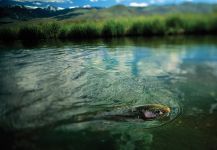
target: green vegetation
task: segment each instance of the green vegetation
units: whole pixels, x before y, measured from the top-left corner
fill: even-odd
[[[112,20],[110,21],[105,22],[102,30],[101,35],[104,37],[119,37],[125,35],[125,27],[123,23],[121,21],[119,22]]]
[[[65,38],[94,38],[99,37],[101,32],[99,31],[99,27],[97,27],[97,24],[92,23],[90,24],[87,23],[83,24],[75,24],[71,25],[70,30],[69,28],[68,33],[66,29],[65,30],[63,29],[65,32],[65,34],[60,37]]]
[[[156,15],[139,17],[129,18],[122,18],[110,20],[106,20],[87,22],[83,21],[77,22],[73,22],[59,21],[44,23],[46,22],[34,23],[30,23],[14,27],[2,27],[0,30],[0,40],[9,40],[22,39],[26,40],[49,39],[55,39],[59,38],[62,39],[87,38],[110,37],[133,36],[151,36],[156,35],[160,36],[167,35],[176,35],[183,34],[181,35],[196,34],[217,34],[217,13],[213,13],[208,15],[198,14],[179,14],[171,15],[173,14],[161,15]]]

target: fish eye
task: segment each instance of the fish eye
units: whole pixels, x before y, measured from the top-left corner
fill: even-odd
[[[156,109],[155,114],[162,115],[163,115],[163,112],[161,110],[157,110]]]
[[[155,113],[160,114],[161,111],[160,110],[156,110]]]

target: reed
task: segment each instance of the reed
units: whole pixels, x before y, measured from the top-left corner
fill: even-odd
[[[63,39],[84,38],[114,37],[131,36],[149,36],[176,35],[181,34],[185,35],[192,34],[202,34],[200,35],[209,34],[217,34],[217,13],[207,15],[201,14],[174,14],[145,16],[143,17],[125,18],[108,20],[84,22],[57,22],[35,23],[19,26],[15,28],[14,27],[0,28],[0,39],[5,40],[9,39],[10,40],[19,39],[28,40],[51,39],[55,39],[59,38]]]
[[[104,37],[117,37],[124,36],[125,34],[125,27],[124,25],[121,21],[119,22],[112,20],[105,22],[103,27],[101,36]]]
[[[66,38],[93,38],[100,37],[101,33],[101,31],[100,27],[96,26],[98,25],[93,23],[87,24],[88,23],[83,24],[79,23],[81,24],[73,24],[70,29],[71,30],[66,31],[65,29],[66,34],[65,32],[65,37],[62,34],[62,37]]]

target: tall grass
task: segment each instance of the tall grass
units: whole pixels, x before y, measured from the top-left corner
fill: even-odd
[[[66,31],[65,36],[66,37],[62,36],[65,38],[93,38],[100,37],[101,31],[101,29],[100,28],[96,26],[97,25],[92,23],[90,24],[73,24],[69,30],[70,31]]]
[[[42,26],[42,32],[46,33],[45,36],[45,38],[49,39],[52,38],[50,39],[54,38],[54,39],[58,38],[58,37],[60,33],[60,28],[61,28],[60,24],[56,23],[48,23],[50,24],[46,24]]]
[[[60,24],[56,23],[45,23],[47,24],[30,25],[24,26],[19,29],[19,33],[18,35],[20,36],[17,36],[21,39],[27,40],[28,39],[32,40],[39,39],[52,39],[59,38],[60,28]]]
[[[112,37],[131,36],[151,36],[155,35],[159,36],[163,35],[192,34],[217,34],[217,14],[213,13],[208,15],[198,14],[189,14],[159,15],[149,16],[130,18],[123,18],[118,20],[116,19],[99,22],[100,21],[70,23],[72,22],[53,22],[23,25],[24,26],[13,28],[14,27],[0,29],[0,38],[1,40],[25,39],[29,40],[46,39],[54,39],[59,38],[63,39],[84,38]]]
[[[41,28],[38,26],[23,26],[25,27],[21,27],[19,31],[19,38],[22,39],[26,40],[30,39],[28,40],[40,39],[44,39],[46,34],[47,33],[42,32]]]
[[[18,37],[18,33],[17,29],[13,28],[4,28],[0,29],[0,40],[6,41],[11,40],[20,39]]]
[[[112,20],[105,22],[104,27],[103,25],[102,34],[100,34],[104,37],[117,37],[124,36],[125,34],[125,26],[121,23],[123,22],[119,22]]]

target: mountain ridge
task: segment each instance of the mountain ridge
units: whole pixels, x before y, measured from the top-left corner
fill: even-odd
[[[127,17],[140,16],[158,14],[162,14],[185,13],[207,13],[217,12],[217,4],[206,4],[200,3],[196,4],[192,3],[181,3],[183,4],[176,5],[172,5],[156,6],[154,5],[146,7],[132,7],[121,5],[117,5],[107,8],[96,7],[86,8],[78,8],[58,10],[58,8],[54,6],[50,6],[50,5],[45,8],[38,8],[34,9],[28,8],[24,6],[15,5],[1,6],[0,13],[0,23],[2,24],[11,23],[17,21],[24,21],[41,18],[51,18],[58,21],[59,20],[74,20],[72,19],[81,20],[90,20],[94,19],[94,20],[111,18],[118,17]]]

